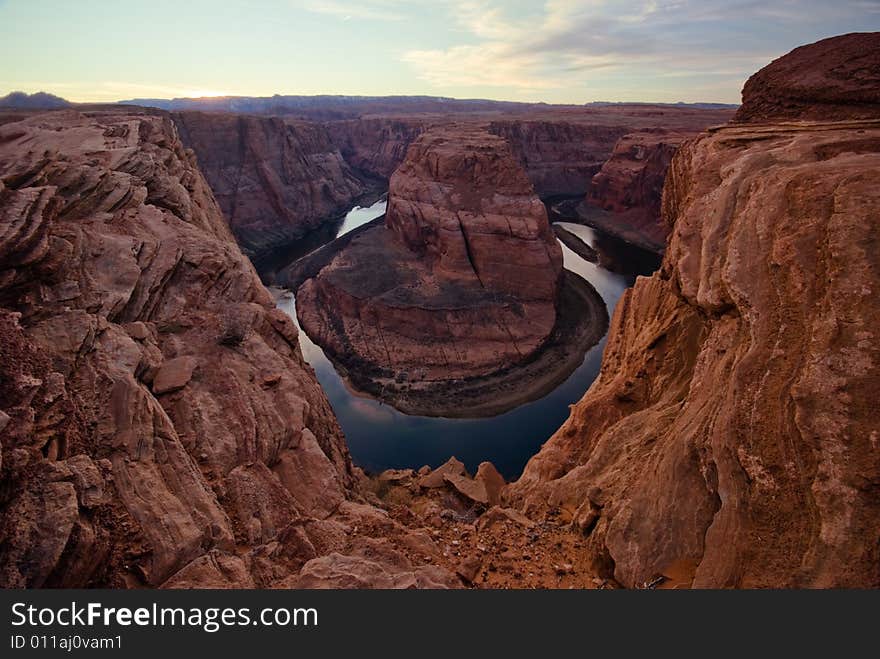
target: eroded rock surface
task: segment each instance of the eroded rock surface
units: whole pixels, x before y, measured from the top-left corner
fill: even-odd
[[[327,220],[338,217],[350,208],[356,199],[368,191],[368,187],[349,167],[321,124],[279,117],[265,117],[240,114],[184,112],[173,115],[185,144],[196,152],[199,166],[210,184],[216,198],[240,245],[253,256],[260,257],[275,248],[298,238]]]
[[[297,311],[304,330],[332,356],[362,373],[371,371],[405,387],[484,376],[519,363],[537,351],[555,328],[563,262],[544,208],[505,140],[473,126],[452,126],[425,132],[410,148],[406,161],[393,174],[385,225],[373,227],[352,239],[315,277],[305,282],[297,291]]]
[[[743,102],[734,120],[744,122],[794,120],[806,119],[823,121],[877,118],[880,109],[880,37],[874,32],[840,35],[798,48],[772,62],[750,78],[743,87]]]
[[[412,532],[360,498],[356,474],[332,411],[300,352],[295,324],[279,310],[236,245],[208,186],[165,113],[130,108],[36,114],[0,125],[0,398],[3,489],[0,495],[0,585],[5,587],[78,586],[133,587],[268,587],[307,583],[302,566],[325,555],[362,556],[365,549],[356,529],[372,528],[373,561],[389,578],[382,585],[450,586],[458,583],[451,568],[425,567],[424,552],[412,553]]]
[[[664,192],[664,215],[673,227],[662,270],[636,284],[617,305],[599,378],[509,491],[513,500],[532,514],[555,509],[586,537],[595,570],[630,587],[653,582],[657,574],[678,574],[697,587],[875,587],[880,585],[880,504],[880,454],[874,401],[878,385],[878,307],[874,291],[880,286],[876,226],[880,202],[880,119],[790,123],[788,94],[754,99],[748,86],[741,117],[760,118],[760,125],[730,124],[684,145],[674,157]],[[826,73],[825,41],[794,52],[806,68],[792,70],[792,80],[821,80]],[[847,89],[872,82],[855,73],[842,83]],[[768,76],[779,68],[778,62],[767,67]],[[815,108],[829,101],[820,94]]]

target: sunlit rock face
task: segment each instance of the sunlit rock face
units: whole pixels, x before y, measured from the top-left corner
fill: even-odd
[[[638,586],[662,574],[699,587],[878,587],[880,456],[875,406],[880,356],[876,334],[880,313],[875,294],[880,282],[875,218],[880,210],[880,116],[869,108],[877,89],[870,72],[877,68],[840,66],[831,45],[863,63],[880,53],[880,35],[853,35],[800,48],[755,75],[746,87],[738,122],[711,131],[683,145],[672,160],[663,195],[663,215],[672,228],[662,270],[628,290],[615,311],[599,378],[512,487],[512,499],[529,511],[560,510],[583,535],[596,568],[627,586]]]

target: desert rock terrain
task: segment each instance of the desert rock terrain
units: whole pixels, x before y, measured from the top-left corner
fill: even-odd
[[[511,488],[510,499],[531,516],[557,510],[585,535],[594,570],[629,587],[664,574],[688,575],[695,587],[863,587],[880,585],[878,485],[880,470],[874,403],[878,386],[877,307],[873,292],[878,286],[876,218],[880,202],[880,115],[867,112],[864,100],[877,90],[870,75],[852,75],[837,87],[821,85],[814,100],[804,91],[794,107],[787,87],[755,93],[756,84],[783,69],[788,80],[822,80],[827,42],[798,49],[759,72],[746,87],[738,122],[710,131],[685,144],[674,156],[663,194],[663,214],[672,231],[661,270],[628,291],[615,312],[599,378]],[[832,40],[838,57],[877,71],[880,35],[853,35]],[[817,121],[829,104],[834,108],[831,121]]]

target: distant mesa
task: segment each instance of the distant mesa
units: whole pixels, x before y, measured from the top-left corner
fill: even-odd
[[[60,97],[44,92],[38,92],[33,94],[29,94],[19,91],[14,91],[9,94],[0,98],[0,108],[9,109],[32,110],[40,110],[59,109],[73,106],[72,103]]]
[[[209,112],[228,112],[254,114],[291,115],[310,120],[323,121],[357,119],[367,115],[395,113],[413,114],[417,113],[448,114],[475,112],[496,112],[521,111],[547,105],[521,102],[422,96],[276,95],[263,97],[247,96],[232,96],[164,99],[144,98],[119,101],[120,104],[153,107],[170,111],[199,110]]]

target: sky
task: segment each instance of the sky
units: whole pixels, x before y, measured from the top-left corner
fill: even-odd
[[[739,102],[741,86],[751,73],[797,46],[841,33],[880,30],[880,0],[428,0],[170,0],[0,0],[0,96],[12,90],[50,92],[74,101],[112,101],[121,99],[224,95],[268,96],[273,94],[426,95],[563,103],[602,101],[691,102]]]

